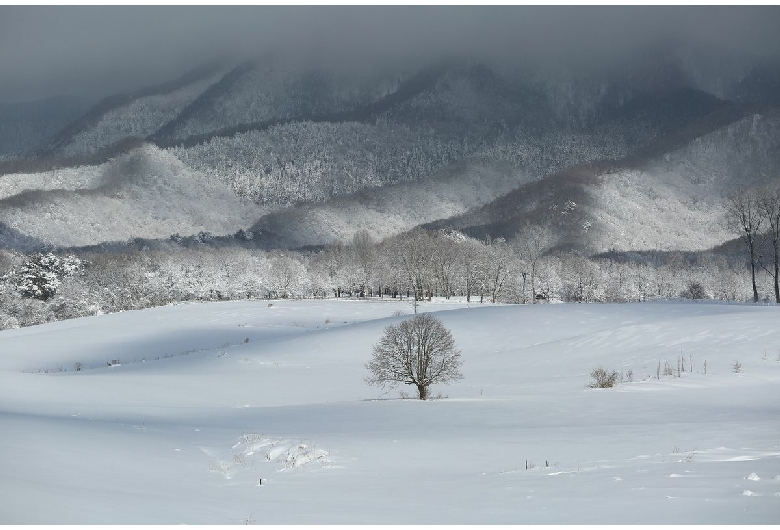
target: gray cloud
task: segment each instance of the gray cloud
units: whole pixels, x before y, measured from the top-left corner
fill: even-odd
[[[246,57],[271,50],[305,61],[359,67],[364,64],[391,61],[421,61],[443,54],[467,54],[479,57],[542,63],[593,65],[622,59],[645,47],[675,43],[772,58],[780,57],[780,10],[777,6],[741,7],[618,7],[512,6],[490,7],[326,7],[284,6],[196,7],[4,6],[0,8],[0,100],[24,100],[59,94],[86,94],[101,96],[167,80],[202,62],[219,56]]]

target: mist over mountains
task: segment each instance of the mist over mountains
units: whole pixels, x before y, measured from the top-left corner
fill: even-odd
[[[195,9],[184,17],[178,8],[154,10],[158,22],[146,24],[138,9],[4,9],[6,20],[35,21],[35,13],[59,13],[76,26],[87,21],[105,23],[89,41],[105,38],[105,53],[120,62],[112,66],[84,49],[84,42],[70,42],[74,77],[35,59],[48,54],[57,30],[30,50],[28,65],[3,47],[0,63],[10,74],[0,93],[8,102],[0,107],[0,247],[8,252],[162,250],[191,244],[266,251],[324,248],[367,236],[377,242],[422,229],[490,242],[500,240],[520,246],[534,230],[545,230],[544,252],[591,256],[656,252],[717,252],[733,261],[738,234],[727,221],[727,197],[737,191],[764,189],[780,176],[780,42],[772,22],[779,20],[777,8],[658,8],[268,9]],[[145,30],[148,41],[128,52],[124,30],[108,35],[117,14],[128,14],[128,27]],[[19,101],[23,83],[36,80],[44,100]],[[152,59],[142,50],[167,38],[172,45]],[[267,14],[266,33],[247,29],[260,12]],[[275,20],[293,28],[283,39],[271,25]],[[213,31],[208,43],[192,35],[207,26]],[[100,78],[118,68],[124,74]]]
[[[695,215],[701,225],[717,224],[718,199],[751,176],[744,168],[762,167],[763,182],[774,177],[775,116],[772,95],[777,79],[765,73],[771,65],[752,55],[750,62],[716,61],[703,50],[640,49],[630,58],[588,70],[491,61],[447,55],[417,68],[376,65],[358,71],[303,65],[271,52],[237,63],[224,60],[201,65],[161,83],[105,98],[61,126],[72,100],[62,100],[62,112],[40,111],[51,123],[33,128],[23,113],[19,119],[38,135],[18,148],[22,137],[7,119],[0,145],[7,154],[0,164],[0,220],[6,227],[2,244],[11,247],[24,240],[56,247],[92,245],[135,238],[165,238],[173,233],[190,234],[205,231],[221,235],[251,228],[265,247],[292,248],[347,240],[363,229],[381,238],[430,222],[429,227],[454,228],[479,236],[513,238],[522,225],[543,219],[561,229],[563,246],[577,238],[588,253],[614,248],[620,239],[602,226],[611,200],[626,199],[606,194],[603,174],[638,169],[672,157],[680,167],[664,169],[686,181],[706,179],[716,152],[751,152],[728,178],[732,184],[706,192],[713,203]],[[199,199],[221,188],[236,203],[215,215],[190,215]],[[579,205],[577,227],[565,227],[545,214],[569,201]],[[688,250],[707,246],[682,240],[665,241],[663,227],[641,247]],[[726,235],[721,228],[705,228],[694,238],[715,245]],[[138,195],[129,189],[146,189],[140,213],[119,215]],[[669,192],[685,217],[690,190]],[[716,131],[740,130],[740,120],[762,124],[737,137]],[[682,154],[691,145],[711,144],[710,151]],[[633,222],[622,218],[620,234],[634,233]],[[177,179],[176,194],[149,192],[170,188],[169,179]],[[578,231],[585,225],[595,228],[582,239]],[[581,181],[587,173],[592,182],[584,188]],[[630,238],[618,248],[631,251]],[[648,176],[635,181],[649,187]],[[632,194],[634,183],[620,192]]]

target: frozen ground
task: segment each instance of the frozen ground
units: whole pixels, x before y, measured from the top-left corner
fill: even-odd
[[[432,391],[443,398],[425,402],[399,399],[399,389],[386,392],[364,385],[365,364],[384,327],[412,313],[409,303],[324,300],[190,304],[86,318],[0,333],[0,523],[659,523],[778,523],[780,514],[780,308],[676,303],[467,307],[465,303],[422,304],[422,311],[436,311],[462,349],[464,380]],[[610,389],[588,389],[589,372],[598,365],[634,373],[634,380]],[[675,375],[655,378],[659,360],[674,366]],[[687,371],[676,377],[677,357],[684,355]]]

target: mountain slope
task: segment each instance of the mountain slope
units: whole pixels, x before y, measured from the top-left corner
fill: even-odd
[[[79,246],[138,237],[163,238],[179,232],[186,234],[201,232],[232,233],[239,227],[248,225],[263,212],[255,206],[246,206],[225,186],[189,169],[174,157],[152,146],[144,146],[103,165],[89,169],[89,177],[82,171],[72,171],[70,175],[52,172],[47,176],[61,179],[62,187],[50,184],[44,188],[27,191],[6,192],[0,202],[0,221],[24,235],[54,246]],[[10,175],[9,182],[18,181]]]
[[[112,96],[103,100],[80,119],[62,131],[51,144],[50,151],[64,157],[74,157],[92,154],[130,137],[142,139],[153,133],[180,113],[184,108],[218,80],[224,74],[223,70],[215,65],[207,65],[189,72],[169,82],[142,89],[132,94]]]
[[[551,227],[557,235],[557,244],[563,247],[574,247],[589,253],[602,252],[612,248],[623,250],[697,250],[712,247],[734,236],[725,228],[723,202],[726,195],[738,187],[759,185],[774,181],[780,173],[780,112],[772,110],[759,114],[750,114],[730,124],[684,142],[682,137],[660,139],[659,144],[619,161],[596,163],[567,169],[544,179],[519,188],[490,203],[454,218],[429,224],[429,228],[452,227],[480,237],[488,234],[512,239],[528,224],[543,224]],[[667,145],[678,147],[663,153]]]
[[[412,76],[404,83],[399,82],[399,72],[376,71],[348,72],[320,69],[304,69],[269,58],[240,64],[190,104],[174,119],[163,126],[148,139],[160,145],[192,145],[219,136],[232,136],[237,133],[265,129],[276,124],[309,120],[339,122],[367,118],[424,87],[428,76],[435,75],[436,69],[422,71]]]
[[[703,195],[683,182],[702,182],[726,168],[746,183],[750,172],[770,173],[776,169],[772,126],[758,123],[753,137],[732,124],[762,109],[722,100],[688,86],[684,70],[661,59],[620,74],[563,75],[557,85],[542,72],[506,72],[471,61],[445,61],[413,73],[380,68],[360,74],[303,67],[264,58],[227,70],[201,69],[162,85],[104,101],[61,133],[46,155],[2,162],[6,175],[0,178],[1,222],[30,240],[61,245],[90,245],[136,237],[157,238],[206,230],[229,235],[254,223],[268,244],[291,247],[337,241],[365,227],[377,237],[399,233],[421,223],[430,228],[449,226],[480,236],[487,234],[511,238],[528,222],[549,224],[558,233],[558,244],[600,253],[609,243],[666,249],[689,243],[695,248],[721,241],[719,202],[730,186],[714,187]],[[696,140],[722,129],[726,136],[710,138],[715,153],[686,150]],[[199,204],[212,190],[216,197],[214,209]],[[684,223],[700,224],[692,244]],[[675,153],[673,168],[658,163]],[[141,137],[153,138],[157,147],[143,146]],[[669,231],[669,242],[652,233]],[[79,211],[86,212],[87,223],[78,222]],[[737,160],[750,170],[738,174]]]
[[[531,178],[528,174],[519,171],[506,163],[489,162],[482,160],[470,160],[455,163],[440,170],[433,176],[424,180],[387,186],[363,191],[316,204],[307,204],[295,206],[263,216],[251,228],[266,247],[292,248],[309,245],[318,245],[348,240],[358,231],[365,230],[375,238],[380,239],[405,231],[417,225],[431,220],[449,216],[485,202]]]

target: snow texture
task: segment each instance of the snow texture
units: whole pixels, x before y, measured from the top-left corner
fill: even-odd
[[[421,303],[419,311],[435,311],[462,350],[464,380],[432,389],[433,400],[399,399],[398,390],[386,393],[364,384],[365,364],[384,328],[414,314],[409,302],[331,300],[186,304],[78,319],[0,332],[0,455],[1,523],[167,523],[256,524],[291,523],[723,524],[776,523],[780,500],[780,406],[777,399],[780,362],[762,353],[780,348],[777,307],[690,303],[511,306],[469,306],[461,301]],[[596,366],[634,373],[634,378],[611,389],[589,389],[588,374]],[[655,376],[658,363],[684,354],[687,369],[679,376]],[[744,366],[741,374],[730,371],[736,357]]]

